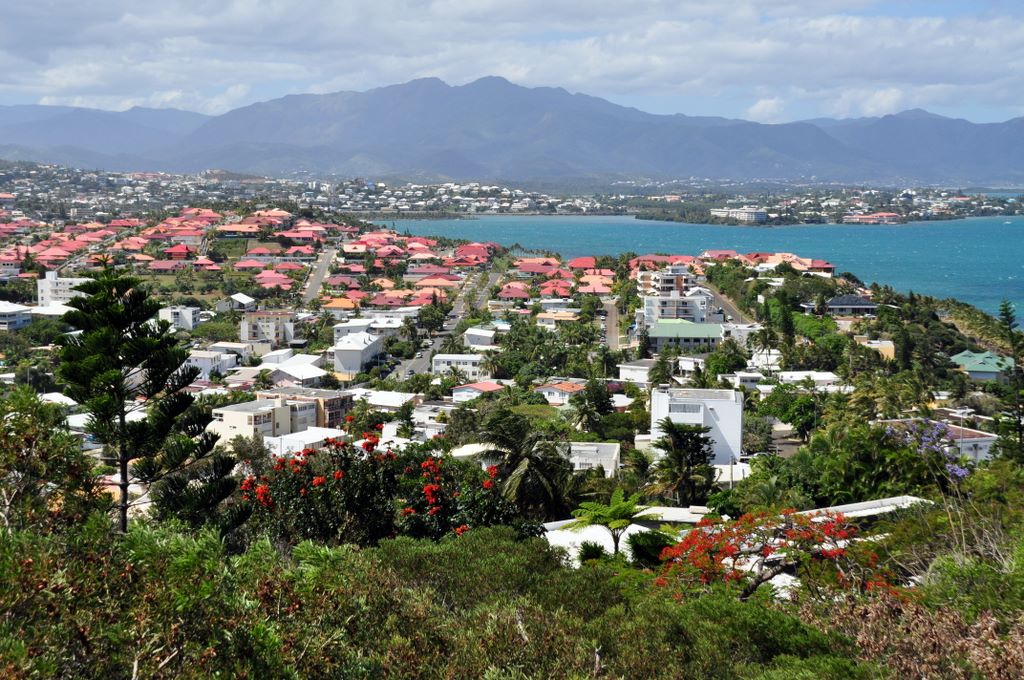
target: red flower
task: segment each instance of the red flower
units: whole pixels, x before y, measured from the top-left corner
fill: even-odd
[[[438,494],[441,490],[441,486],[437,484],[426,484],[423,488],[423,492],[429,505],[435,505],[438,501]]]
[[[265,507],[271,507],[273,503],[268,485],[264,484],[256,485],[255,491],[255,495],[258,502]]]
[[[246,492],[252,490],[254,484],[255,478],[251,476],[249,476],[241,483],[240,488],[243,492]]]
[[[345,422],[349,423],[354,422],[355,418],[351,415],[346,415],[345,418]]]
[[[458,527],[454,529],[455,533],[460,536],[469,530],[469,526],[465,524],[463,524]]]
[[[344,471],[339,470],[335,470],[333,474],[333,477],[335,481],[342,479],[345,475]]]
[[[488,489],[492,489],[494,486],[494,482],[490,479],[484,480],[483,487],[483,488]]]
[[[322,476],[317,476],[313,478],[312,483],[313,486],[316,487],[320,486],[326,483],[326,477]]]
[[[440,510],[440,506],[434,506],[429,509],[428,514],[432,516],[437,514]]]
[[[498,475],[498,468],[496,465],[492,465],[486,468],[487,473],[491,479],[495,479]]]
[[[384,427],[383,423],[378,423],[380,424],[375,425],[375,427],[378,431],[382,431]]]
[[[301,487],[303,488],[300,488],[300,495],[304,497],[307,493],[307,489],[305,487]]]

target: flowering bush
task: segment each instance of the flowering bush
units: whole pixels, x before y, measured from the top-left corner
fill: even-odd
[[[484,472],[477,465],[435,456],[429,446],[412,447],[401,453],[379,448],[380,436],[367,431],[358,447],[340,440],[330,440],[322,451],[307,449],[290,456],[276,457],[266,475],[246,477],[239,486],[239,500],[253,509],[253,528],[266,531],[276,540],[292,545],[306,539],[329,543],[355,543],[368,546],[390,536],[405,535],[437,539],[447,535],[460,536],[475,527],[505,524],[514,526],[524,535],[536,533],[536,526],[522,524],[514,507],[502,498],[496,486],[497,468]]]
[[[885,431],[888,438],[899,445],[911,447],[930,465],[944,489],[963,480],[970,474],[969,462],[964,459],[955,443],[951,440],[949,432],[945,424],[928,420],[912,420],[896,426],[887,426]]]
[[[662,550],[663,569],[656,583],[663,586],[672,581],[685,587],[701,588],[718,582],[738,586],[741,599],[746,599],[763,584],[784,573],[819,576],[822,572],[821,566],[831,567],[833,584],[842,587],[876,588],[886,583],[875,571],[869,558],[866,565],[852,553],[851,542],[858,530],[840,514],[800,514],[787,509],[782,514],[750,513],[730,522],[718,522],[708,519],[703,520],[678,543]]]

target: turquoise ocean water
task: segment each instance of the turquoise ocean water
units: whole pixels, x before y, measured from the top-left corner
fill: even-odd
[[[623,216],[524,216],[498,215],[464,220],[383,220],[379,223],[419,235],[433,235],[510,244],[517,243],[526,248],[551,250],[567,256],[662,252],[695,255],[707,249],[734,249],[740,252],[781,251],[832,261],[839,271],[851,271],[866,282],[886,283],[901,291],[911,290],[939,297],[955,297],[994,314],[1003,298],[1013,301],[1024,316],[1024,216],[971,218],[962,220],[891,225],[806,225],[764,228],[645,221]]]

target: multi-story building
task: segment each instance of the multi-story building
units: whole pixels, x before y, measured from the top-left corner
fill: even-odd
[[[283,398],[268,400],[259,400],[230,405],[213,409],[212,419],[206,430],[219,435],[221,443],[228,443],[237,436],[250,437],[257,433],[265,438],[292,433],[291,409]]]
[[[359,373],[372,361],[383,352],[384,338],[363,331],[345,335],[333,346],[335,372],[342,374],[342,379],[352,379]]]
[[[763,223],[768,221],[768,211],[755,207],[745,206],[738,208],[721,208],[711,209],[710,212],[713,217],[751,223]]]
[[[86,278],[61,278],[56,271],[47,271],[43,277],[37,280],[37,291],[38,305],[44,307],[56,304],[65,304],[75,297],[85,295],[80,291],[75,290],[76,287],[90,280]]]
[[[281,387],[272,389],[257,391],[257,399],[268,399],[285,398],[289,403],[296,402],[310,402],[316,405],[316,415],[315,426],[325,428],[343,428],[345,415],[351,410],[354,402],[352,393],[346,391],[299,387]]]
[[[269,342],[275,345],[283,345],[295,339],[295,314],[290,311],[278,310],[276,311],[258,311],[246,312],[240,324],[240,341],[245,342]]]
[[[304,431],[311,427],[316,427],[317,417],[317,404],[312,401],[294,401],[278,397],[273,399],[261,399],[213,409],[211,423],[207,426],[207,430],[218,434],[222,443],[228,443],[237,436],[251,437],[257,434],[265,438],[280,436]]]
[[[687,265],[670,265],[658,270],[639,270],[636,275],[636,281],[639,295],[643,296],[650,295],[656,296],[676,292],[683,292],[697,284],[697,278]]]
[[[464,378],[474,381],[489,377],[489,373],[483,370],[481,366],[485,358],[483,354],[435,354],[432,360],[432,373],[439,375],[455,369],[461,373]]]
[[[200,323],[200,308],[188,306],[173,306],[161,308],[158,313],[158,319],[169,322],[176,330],[191,331]]]
[[[29,307],[12,303],[7,301],[0,301],[0,330],[5,331],[11,331],[23,328],[31,323],[31,318],[29,312]]]
[[[664,435],[659,423],[666,417],[674,422],[707,427],[714,454],[711,463],[717,465],[727,465],[734,460],[738,461],[741,454],[743,415],[743,393],[733,390],[709,389],[676,389],[665,386],[659,386],[652,391],[650,404],[651,416],[650,441],[655,443]],[[660,449],[652,448],[654,455],[659,458],[662,454]]]

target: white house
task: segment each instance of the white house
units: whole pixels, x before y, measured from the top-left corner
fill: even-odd
[[[459,403],[469,401],[487,393],[498,392],[504,389],[504,385],[489,381],[482,381],[454,387],[452,391],[452,402]]]
[[[472,380],[479,380],[490,375],[480,367],[484,360],[484,354],[437,354],[432,359],[432,374],[442,375],[454,369],[458,370],[465,378]]]
[[[200,322],[200,314],[201,310],[199,307],[185,306],[172,306],[161,308],[158,313],[158,319],[169,322],[173,328],[177,330],[189,331],[194,329]]]
[[[75,297],[85,294],[73,289],[91,279],[85,278],[61,278],[56,271],[47,271],[43,278],[37,279],[37,288],[38,306],[45,307],[55,304],[65,304]]]
[[[678,357],[677,365],[679,373],[684,379],[692,377],[697,370],[704,371],[705,367],[706,355],[687,355]]]
[[[31,321],[30,308],[26,306],[16,304],[6,301],[0,301],[0,330],[5,331],[13,331],[26,327]]]
[[[826,387],[834,385],[839,381],[839,376],[830,371],[809,371],[782,371],[778,373],[779,382],[785,384],[793,384],[798,385],[810,380],[815,387]]]
[[[712,441],[714,454],[712,464],[727,465],[733,460],[740,460],[743,420],[743,393],[733,390],[705,389],[678,389],[659,387],[651,391],[651,418],[650,441],[655,442],[664,435],[658,423],[666,417],[677,423],[696,425],[710,428],[708,435]],[[659,449],[653,449],[654,455],[659,456]]]
[[[759,331],[764,327],[760,324],[742,324],[729,322],[722,324],[722,336],[723,340],[731,338],[735,340],[741,347],[748,347],[750,336]]]
[[[343,374],[349,378],[355,377],[369,363],[382,353],[384,344],[384,338],[364,332],[357,332],[343,337],[333,346],[335,372]]]
[[[352,319],[338,323],[333,326],[335,344],[348,335],[361,332],[383,337],[397,336],[401,331],[403,324],[402,320],[397,318],[386,318],[365,317]]]
[[[617,365],[619,380],[639,384],[645,384],[649,383],[649,373],[657,361],[653,359],[641,359]]]
[[[306,449],[320,450],[327,446],[327,439],[341,439],[347,434],[342,429],[319,427],[309,427],[303,430],[264,439],[264,443],[272,455],[279,456],[287,456]]]
[[[566,381],[560,381],[543,384],[534,389],[534,392],[540,394],[545,397],[549,405],[556,406],[560,406],[568,403],[572,396],[585,389],[585,384]]]
[[[736,373],[719,375],[719,378],[728,382],[735,389],[743,388],[754,389],[765,377],[762,373],[758,372],[738,371]]]
[[[199,369],[201,378],[208,379],[213,372],[222,376],[226,375],[228,371],[237,365],[238,354],[206,350],[192,350],[185,364]]]
[[[488,328],[480,326],[467,328],[463,335],[464,342],[472,349],[483,349],[494,348],[497,344],[497,331],[492,328]]]
[[[227,311],[251,311],[256,310],[257,300],[243,293],[236,293],[220,301],[215,305],[215,309],[222,312]]]
[[[569,458],[574,470],[583,471],[601,467],[606,477],[610,478],[616,475],[620,466],[620,454],[621,444],[615,443],[569,442]]]

